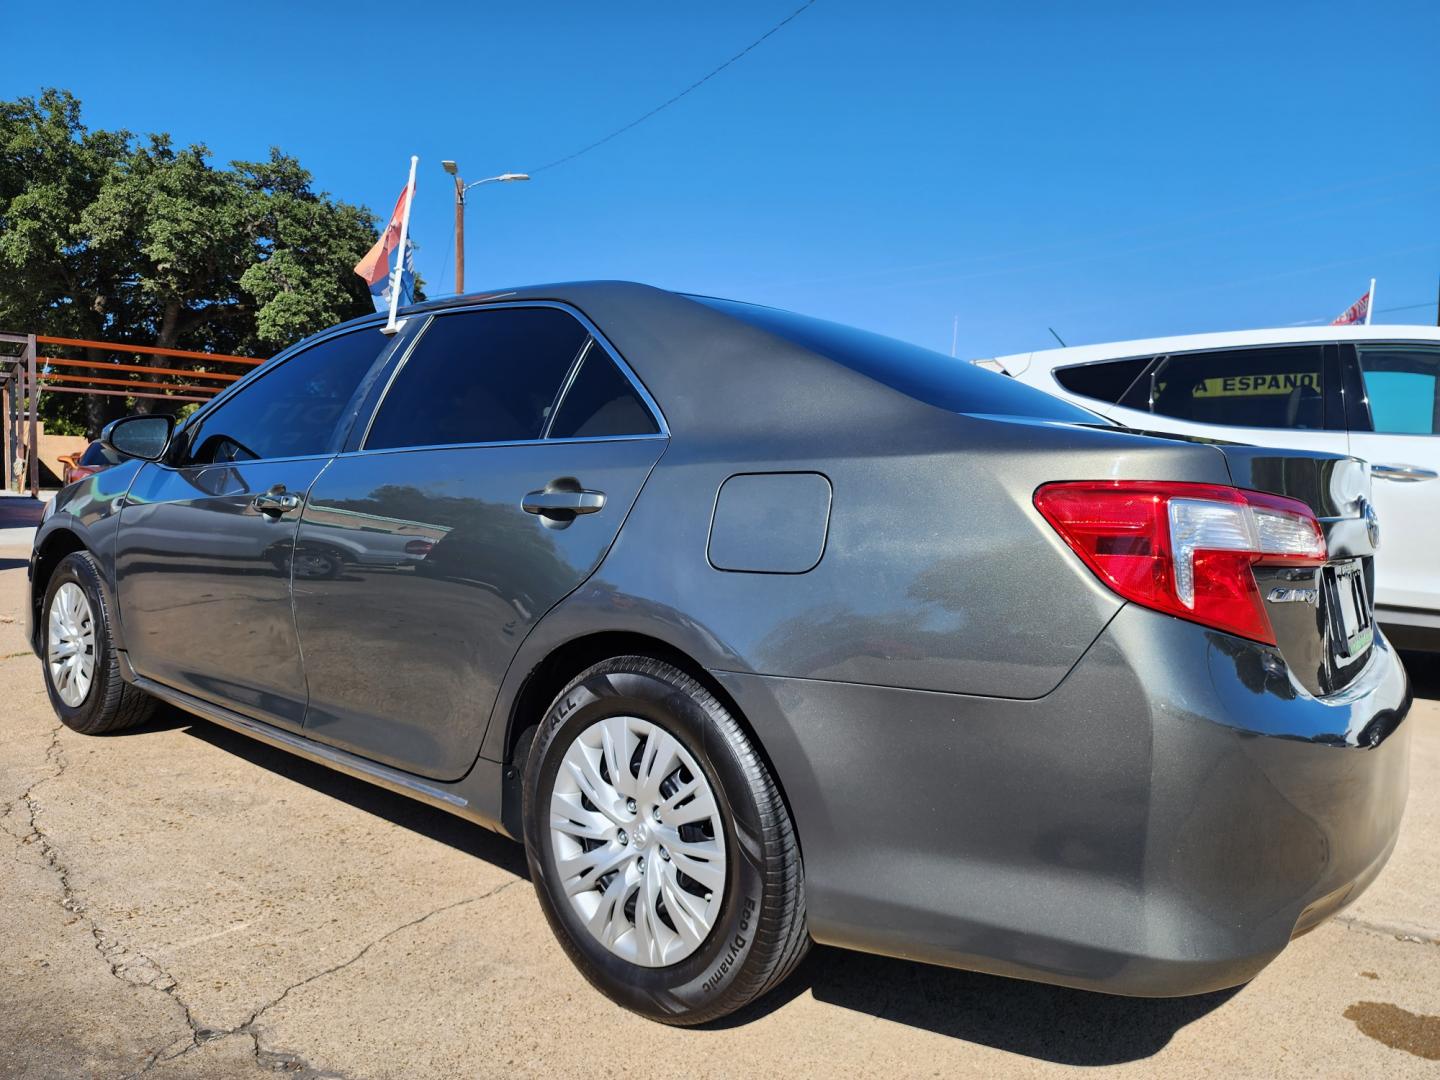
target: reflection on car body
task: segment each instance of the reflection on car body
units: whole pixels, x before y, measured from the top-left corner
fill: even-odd
[[[316,335],[259,368],[171,432],[148,417],[117,421],[105,438],[139,456],[63,493],[35,538],[31,632],[58,716],[87,733],[135,724],[155,698],[522,839],[543,912],[586,977],[622,1005],[668,1023],[700,1023],[729,1013],[786,979],[812,941],[1114,993],[1175,996],[1233,986],[1254,976],[1296,936],[1358,895],[1383,868],[1399,829],[1407,788],[1409,686],[1385,633],[1369,629],[1375,558],[1368,470],[1353,456],[1145,434],[1011,380],[890,339],[764,307],[611,282],[545,287],[416,306],[391,337],[369,318]],[[1310,383],[1213,400],[1206,372],[1150,363],[1105,377],[1206,410],[1219,401],[1276,403],[1313,419]]]

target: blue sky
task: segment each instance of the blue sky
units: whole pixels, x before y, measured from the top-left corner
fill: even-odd
[[[1162,334],[1329,320],[1379,278],[1377,308],[1426,305],[1377,315],[1377,321],[1434,323],[1440,246],[1440,3],[962,3],[820,1],[693,94],[607,145],[520,183],[473,191],[467,216],[469,289],[612,276],[757,301],[849,322],[949,352],[955,315],[963,357],[1047,347],[1051,325],[1071,344]],[[205,142],[220,160],[263,157],[272,144],[298,156],[325,190],[388,214],[414,152],[421,157],[413,230],[431,293],[452,290],[452,190],[439,161],[455,157],[467,178],[538,168],[635,119],[744,47],[803,0],[732,0],[728,3],[376,4],[253,0],[245,6],[143,2],[10,5],[4,18],[12,48],[0,69],[0,97],[61,85],[81,96],[89,125],[169,132],[178,142]]]

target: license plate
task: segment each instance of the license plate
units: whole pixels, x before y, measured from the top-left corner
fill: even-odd
[[[1373,635],[1373,622],[1362,565],[1357,560],[1337,564],[1330,569],[1329,578],[1332,628],[1339,655],[1345,658],[1357,657],[1369,648]]]

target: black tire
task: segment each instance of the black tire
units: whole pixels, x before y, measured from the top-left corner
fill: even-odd
[[[56,568],[47,586],[39,627],[45,685],[52,706],[62,723],[76,732],[92,735],[113,732],[140,725],[152,715],[155,700],[122,679],[112,631],[112,616],[101,581],[100,569],[90,552],[80,551],[66,556]],[[94,674],[92,683],[84,700],[72,707],[62,700],[53,682],[50,666],[46,659],[46,641],[52,604],[57,593],[65,583],[74,583],[83,591],[89,603],[94,626]]]
[[[792,973],[808,949],[802,860],[790,816],[772,776],[738,722],[700,683],[669,664],[645,656],[624,656],[601,662],[578,675],[555,699],[540,726],[526,762],[524,785],[524,832],[531,877],[550,925],[573,962],[594,986],[617,1003],[648,1018],[671,1025],[697,1025],[730,1014],[766,993]],[[663,968],[634,964],[607,949],[586,928],[558,883],[548,811],[558,770],[571,741],[600,719],[617,715],[637,716],[661,727],[682,744],[700,766],[715,795],[725,833],[726,867],[725,894],[710,934],[690,956]]]

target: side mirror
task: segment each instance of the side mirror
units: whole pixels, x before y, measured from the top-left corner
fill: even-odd
[[[168,448],[175,426],[175,418],[168,415],[134,415],[111,421],[101,432],[100,441],[107,448],[125,458],[135,458],[147,461],[158,461]]]

